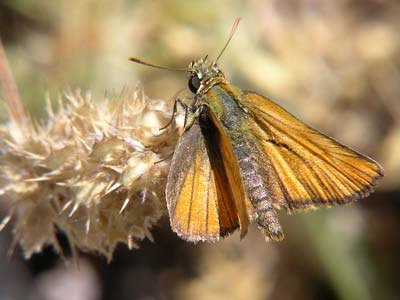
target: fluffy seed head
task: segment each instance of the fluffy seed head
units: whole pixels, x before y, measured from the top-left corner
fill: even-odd
[[[172,117],[165,113],[172,103],[152,100],[145,96],[141,88],[137,88],[131,97],[126,96],[116,97],[105,102],[101,105],[95,104],[88,95],[83,95],[79,92],[67,94],[60,102],[58,112],[54,113],[49,103],[48,108],[48,120],[42,124],[31,126],[30,135],[22,137],[10,126],[0,127],[0,200],[9,204],[11,213],[4,221],[3,226],[14,215],[14,236],[22,247],[26,258],[41,250],[46,245],[54,245],[57,250],[61,251],[56,238],[56,231],[60,230],[65,233],[72,248],[98,252],[110,259],[118,242],[126,243],[130,248],[138,247],[137,242],[145,238],[152,239],[150,230],[165,211],[163,198],[170,158],[179,135],[179,128],[174,121],[168,128],[160,130]]]

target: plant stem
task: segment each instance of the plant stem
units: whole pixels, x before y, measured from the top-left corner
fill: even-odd
[[[23,132],[25,131],[27,123],[27,117],[22,103],[18,93],[17,87],[14,80],[10,69],[7,60],[3,45],[1,38],[0,39],[0,82],[3,88],[8,111],[13,121],[18,128]]]

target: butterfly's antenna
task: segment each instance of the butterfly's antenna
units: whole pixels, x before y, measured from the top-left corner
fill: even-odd
[[[219,54],[215,62],[218,62],[219,59],[224,52],[231,40],[238,26],[241,19],[240,17],[237,17],[235,20],[231,30],[231,32],[228,39],[223,48]]]
[[[155,65],[144,61],[138,58],[134,57],[130,57],[129,60],[133,62],[148,66],[160,69],[174,71],[187,71],[187,69],[181,69],[166,67]]]

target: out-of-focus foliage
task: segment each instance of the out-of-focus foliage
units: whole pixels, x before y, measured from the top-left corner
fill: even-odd
[[[54,100],[67,86],[90,90],[96,99],[106,93],[118,93],[125,85],[134,86],[139,79],[151,98],[168,100],[187,84],[185,74],[153,69],[128,62],[128,56],[137,56],[160,65],[185,67],[190,60],[209,54],[211,58],[216,56],[226,39],[235,16],[243,18],[236,34],[220,61],[220,67],[234,84],[269,96],[306,122],[381,162],[385,170],[385,178],[375,194],[353,205],[310,213],[285,217],[286,240],[278,244],[265,244],[260,234],[254,231],[239,244],[237,235],[215,245],[191,245],[177,239],[170,231],[167,219],[153,232],[155,244],[143,243],[139,251],[117,250],[112,265],[98,267],[98,263],[82,258],[85,281],[81,279],[79,287],[88,299],[96,299],[100,293],[87,292],[100,287],[103,298],[130,299],[134,298],[175,299],[200,298],[227,299],[396,299],[400,296],[399,279],[400,181],[400,30],[400,2],[385,0],[339,0],[219,1],[215,0],[195,1],[139,1],[117,0],[49,1],[5,0],[0,3],[0,31],[19,89],[28,111],[37,118],[46,118],[44,99],[47,91]],[[6,270],[5,263],[0,263],[0,294],[25,299],[28,294],[49,300],[55,291],[61,296],[65,284],[77,285],[69,269],[51,268],[49,256],[33,256],[27,267],[19,261],[19,255],[14,255]],[[0,236],[0,259],[5,260],[10,238],[4,230]],[[7,215],[7,206],[0,202],[3,215]],[[8,120],[4,108],[1,113],[2,120]]]

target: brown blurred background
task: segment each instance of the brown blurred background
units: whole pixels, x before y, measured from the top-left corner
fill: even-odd
[[[153,231],[155,242],[144,241],[139,250],[129,251],[123,245],[117,250],[111,263],[96,255],[80,254],[79,269],[72,266],[64,267],[63,262],[51,248],[25,262],[18,248],[7,262],[7,252],[12,241],[11,224],[0,235],[0,299],[310,299],[400,299],[400,293],[400,56],[400,2],[385,0],[308,0],[244,1],[212,0],[160,1],[96,0],[66,1],[1,0],[0,5],[0,33],[22,98],[27,109],[36,118],[45,118],[44,107],[46,92],[54,99],[66,88],[89,90],[100,99],[105,93],[120,92],[125,86],[133,87],[140,81],[149,97],[167,99],[188,83],[185,74],[158,70],[130,63],[127,58],[134,55],[156,64],[184,68],[190,60],[209,54],[214,59],[226,40],[235,17],[241,15],[242,21],[234,38],[220,61],[220,66],[233,84],[268,96],[309,124],[379,161],[385,169],[385,177],[375,194],[353,205],[288,216],[284,212],[280,215],[286,235],[285,242],[266,244],[255,226],[243,241],[236,235],[216,244],[192,244],[181,241],[171,231],[166,217]],[[0,110],[1,121],[8,118],[3,104]]]

